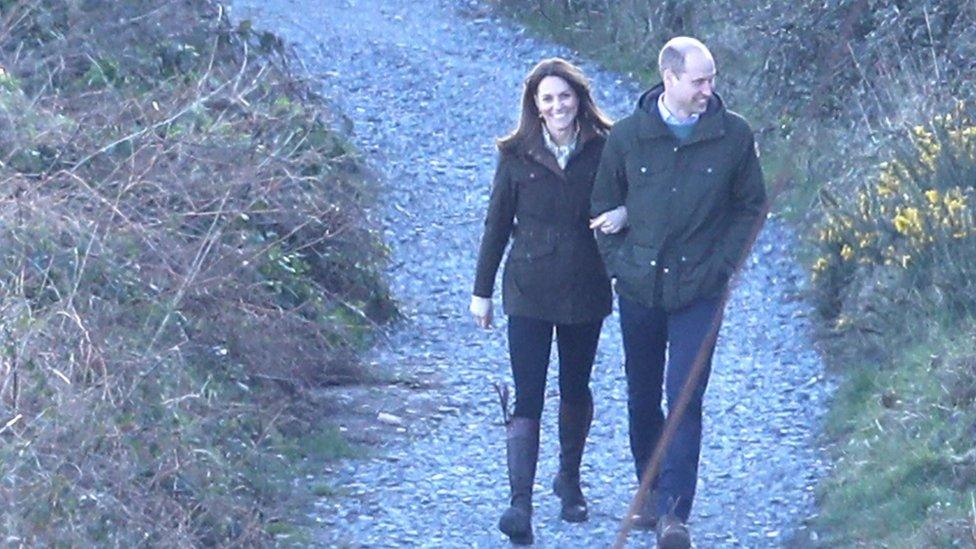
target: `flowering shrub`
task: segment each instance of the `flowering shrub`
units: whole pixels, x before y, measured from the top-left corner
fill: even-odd
[[[917,296],[954,309],[969,308],[976,303],[973,281],[976,277],[976,224],[973,209],[976,204],[976,127],[964,104],[959,103],[952,113],[935,117],[929,125],[912,128],[907,139],[909,146],[878,166],[875,176],[861,185],[851,197],[840,199],[824,193],[825,217],[818,229],[819,255],[812,264],[813,280],[821,301],[821,309],[842,327],[868,310],[883,310],[885,301],[910,299]]]

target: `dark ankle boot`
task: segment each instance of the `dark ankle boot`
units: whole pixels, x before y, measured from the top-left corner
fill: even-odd
[[[633,528],[640,530],[655,530],[657,523],[657,503],[655,490],[652,490],[646,494],[641,506],[637,513],[631,517],[631,523]]]
[[[586,439],[588,434],[593,414],[592,399],[584,405],[569,405],[561,400],[559,411],[560,464],[558,472],[553,482],[553,490],[561,500],[561,519],[570,522],[584,522],[588,516],[587,506],[580,485],[580,467]]]
[[[659,518],[657,526],[657,540],[656,547],[660,549],[691,549],[691,541],[690,534],[687,527],[680,519],[671,512]]]
[[[531,523],[532,505],[531,500],[539,447],[539,421],[516,416],[512,418],[507,427],[507,456],[508,470],[511,492],[510,507],[504,512],[499,521],[499,529],[509,537],[512,543],[520,545],[533,544],[533,535]]]

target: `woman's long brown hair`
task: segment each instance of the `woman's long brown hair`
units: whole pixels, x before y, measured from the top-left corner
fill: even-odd
[[[536,132],[540,123],[540,114],[535,102],[535,97],[541,80],[549,76],[557,76],[566,81],[578,96],[577,120],[581,127],[587,126],[598,134],[605,135],[612,126],[612,122],[595,103],[592,97],[589,81],[578,67],[561,58],[555,57],[540,61],[527,75],[524,82],[521,104],[521,112],[518,126],[513,132],[497,141],[499,149],[507,149],[531,133]]]

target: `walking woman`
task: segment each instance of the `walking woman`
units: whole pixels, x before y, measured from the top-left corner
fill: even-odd
[[[524,83],[520,120],[515,132],[497,141],[500,153],[481,243],[470,310],[479,326],[489,328],[492,322],[492,295],[496,273],[509,240],[514,241],[504,269],[502,289],[504,310],[508,317],[509,352],[515,387],[515,410],[507,426],[507,461],[511,493],[510,506],[499,520],[499,528],[517,544],[532,544],[531,500],[539,446],[539,426],[552,339],[555,331],[559,360],[559,470],[552,484],[561,501],[561,517],[568,522],[581,522],[587,519],[587,508],[580,486],[580,464],[594,409],[589,383],[602,321],[611,311],[611,287],[587,219],[593,180],[611,122],[594,103],[587,79],[577,67],[559,58],[543,60],[531,70]]]

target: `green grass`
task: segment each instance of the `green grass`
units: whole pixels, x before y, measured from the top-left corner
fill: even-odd
[[[274,538],[276,546],[308,547],[312,542],[308,531],[298,527],[288,522],[272,522],[266,528],[267,533]]]
[[[826,546],[928,547],[947,546],[965,539],[976,482],[976,452],[972,452],[976,425],[974,400],[976,349],[972,336],[976,323],[970,318],[963,326],[939,323],[930,326],[916,343],[906,345],[892,364],[848,359],[842,366],[843,381],[827,420],[826,433],[834,442],[835,467],[831,478],[820,487],[821,512],[817,521]]]
[[[620,45],[608,40],[601,27],[597,26],[592,30],[584,27],[570,17],[566,17],[558,10],[549,10],[544,15],[537,10],[519,10],[508,14],[517,18],[520,24],[534,34],[562,43],[596,61],[608,69],[627,74],[636,80],[646,83],[658,78],[656,66],[656,58],[652,59],[642,54],[639,50],[619,47]]]
[[[340,495],[340,491],[330,484],[325,482],[314,482],[311,487],[311,493],[318,497],[334,497]]]
[[[291,516],[283,517],[266,525],[265,530],[268,535],[273,537],[277,545],[292,545],[306,547],[310,542],[310,529],[313,525],[302,511],[312,507],[312,498],[337,498],[346,494],[342,487],[336,487],[322,471],[323,465],[341,459],[364,457],[367,453],[365,449],[350,444],[335,425],[324,424],[303,435],[275,436],[274,444],[276,452],[284,458],[272,463],[253,464],[250,474],[276,485],[293,485],[295,478],[315,478],[309,483],[299,483],[291,496],[294,500],[290,508],[300,513]]]
[[[331,425],[327,425],[313,432],[301,437],[288,439],[292,442],[285,451],[291,458],[303,458],[314,463],[319,463],[347,458],[359,458],[364,456],[364,450],[349,444],[336,427]]]

